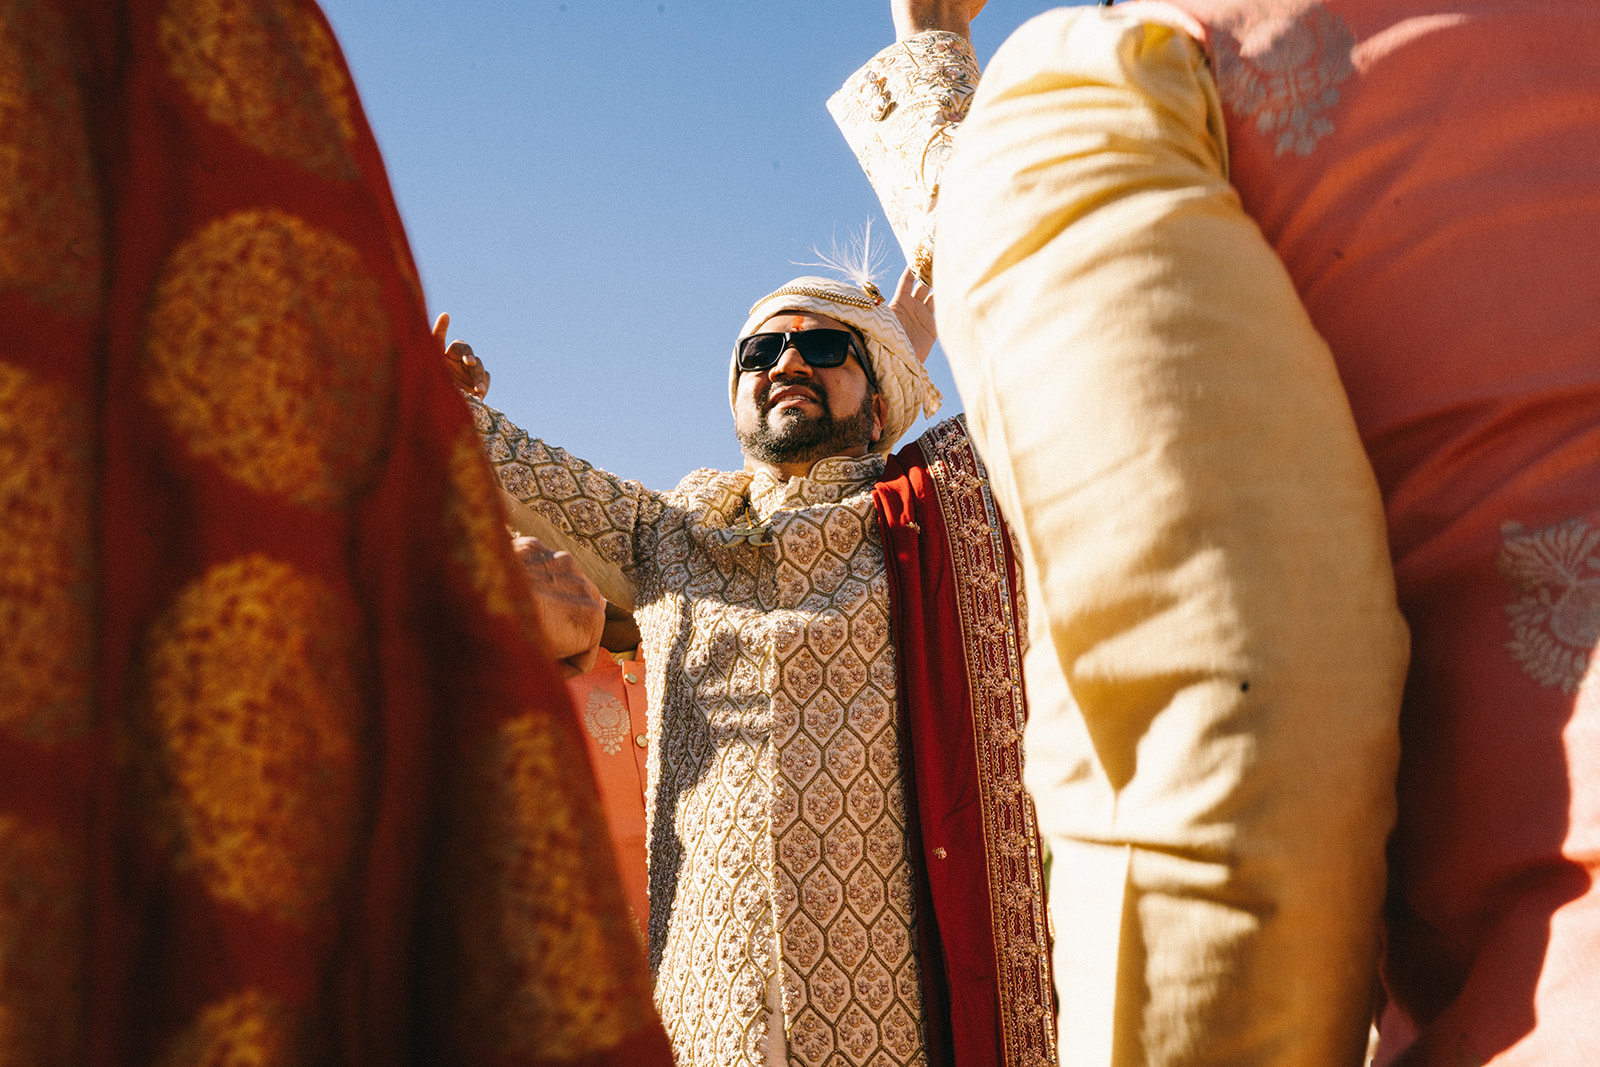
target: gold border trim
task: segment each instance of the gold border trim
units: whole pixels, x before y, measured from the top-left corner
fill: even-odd
[[[1042,1067],[1058,1063],[1042,853],[1033,803],[1023,786],[1022,734],[1026,719],[1017,610],[997,509],[989,488],[987,473],[966,432],[963,416],[934,425],[920,439],[945,523],[961,623],[972,716],[981,809],[989,870],[1004,1062],[1011,1067]]]
[[[860,298],[850,294],[808,285],[786,285],[774,291],[752,305],[748,314],[752,314],[763,304],[775,297],[789,295],[803,296],[814,299],[825,300],[863,309],[871,309],[883,303],[881,294],[875,295],[864,290]]]

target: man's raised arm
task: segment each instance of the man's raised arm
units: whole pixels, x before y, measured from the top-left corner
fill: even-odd
[[[1054,857],[1050,886],[1063,1060],[1079,1064],[1314,1065],[1360,1062],[1369,1026],[1385,840],[1393,819],[1398,710],[1407,657],[1378,490],[1329,349],[1316,332],[1285,269],[1229,183],[1224,120],[1204,54],[1192,35],[1121,8],[1057,10],[1028,23],[992,60],[944,173],[937,272],[946,350],[1001,507],[1022,544],[1029,597],[1027,780]]]
[[[910,265],[920,280],[931,285],[934,223],[943,168],[950,152],[952,134],[965,116],[978,80],[978,65],[968,37],[969,20],[983,8],[985,0],[894,0],[893,13],[898,41],[872,58],[828,101],[828,107],[876,191]]]

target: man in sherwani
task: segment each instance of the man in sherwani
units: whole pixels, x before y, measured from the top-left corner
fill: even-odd
[[[1600,170],[1600,10],[1581,0],[1522,5],[1500,0],[1176,0],[1048,13],[1019,30],[995,57],[959,134],[939,102],[972,94],[973,72],[925,65],[893,85],[891,56],[875,60],[856,99],[887,98],[882,115],[932,116],[920,136],[954,148],[913,173],[879,167],[879,189],[938,190],[938,283],[947,349],[1000,498],[1022,542],[1037,623],[1030,662],[1029,777],[1057,860],[1053,880],[1064,1051],[1075,1063],[1358,1063],[1371,1006],[1373,932],[1383,900],[1381,1064],[1589,1064],[1600,1058],[1594,1002],[1600,974],[1600,670],[1600,511],[1600,328],[1593,307]],[[959,50],[973,0],[906,0],[898,23]],[[1394,590],[1414,640],[1395,768],[1394,690],[1405,659],[1386,572],[1392,555]],[[905,213],[933,233],[926,194]],[[1385,887],[1382,844],[1396,812]],[[857,129],[896,124],[865,114]]]
[[[887,453],[921,411],[940,403],[920,359],[931,345],[931,308],[907,275],[893,305],[871,284],[801,277],[756,302],[734,348],[729,393],[747,469],[692,472],[673,492],[650,492],[530,437],[481,403],[477,421],[504,488],[592,561],[629,581],[649,672],[649,952],[657,975],[656,999],[681,1065],[1043,1064],[1054,1059],[1040,848],[1020,777],[1020,602],[1011,547],[960,421],[943,422],[894,457]],[[926,339],[915,352],[900,312]]]

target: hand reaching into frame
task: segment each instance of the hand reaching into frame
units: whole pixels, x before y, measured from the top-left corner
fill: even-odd
[[[470,345],[460,339],[446,344],[450,317],[448,313],[440,313],[431,331],[444,352],[447,365],[453,382],[457,388],[480,399],[485,398],[489,388],[490,374],[473,352]]]
[[[946,30],[970,37],[970,23],[984,8],[987,0],[891,0],[891,10],[895,26],[897,40],[903,40],[918,33],[936,30]]]
[[[570,553],[552,550],[537,538],[524,536],[512,539],[512,548],[528,579],[538,625],[538,637],[547,652],[571,676],[587,672],[594,665],[606,620],[606,601]]]
[[[937,329],[932,288],[917,277],[912,269],[907,268],[900,278],[895,293],[889,302],[912,344],[919,362],[925,363],[937,338]]]

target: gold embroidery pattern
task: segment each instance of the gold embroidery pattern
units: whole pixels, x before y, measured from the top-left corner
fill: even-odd
[[[65,45],[66,31],[55,5],[37,0],[9,2],[0,23],[0,290],[18,289],[46,308],[77,314],[92,314],[100,302],[104,259],[100,213],[92,171],[82,99]]]
[[[636,482],[620,479],[524,433],[498,412],[474,398],[467,397],[478,432],[482,435],[483,447],[504,490],[543,515],[563,533],[581,540],[605,561],[625,567],[633,563],[633,536],[637,527],[660,513],[659,497]]]
[[[478,593],[488,613],[504,619],[520,619],[529,636],[537,631],[533,620],[524,614],[531,610],[527,598],[518,595],[517,583],[525,580],[508,548],[507,519],[481,451],[476,432],[470,427],[461,430],[451,448],[444,520],[451,536],[453,558],[465,571],[472,589]]]
[[[883,469],[883,457],[829,459],[785,485],[744,472],[696,471],[670,493],[653,493],[529,437],[493,409],[473,404],[488,453],[506,490],[636,578],[650,705],[647,828],[650,852],[650,941],[658,1007],[679,1062],[765,1065],[768,980],[779,972],[790,1057],[796,1064],[915,1064],[925,1061],[920,978],[913,945],[910,867],[894,703],[894,650],[889,638],[887,577],[870,488]],[[775,911],[779,915],[781,960],[773,957]],[[752,540],[752,519],[770,534]]]
[[[87,950],[84,878],[81,859],[56,833],[9,816],[0,816],[0,1067],[64,1067],[81,1062],[84,971]]]
[[[1499,571],[1521,596],[1506,606],[1513,635],[1506,647],[1513,659],[1540,685],[1574,694],[1590,672],[1600,637],[1600,530],[1579,517],[1528,532],[1518,523],[1508,522],[1502,525],[1503,547],[1498,560]]]
[[[909,264],[931,285],[934,233],[940,181],[953,146],[954,132],[968,112],[980,75],[971,43],[958,34],[942,31],[920,33],[882,51],[852,76],[828,102],[827,106],[877,194]]]
[[[8,364],[0,363],[0,632],[6,635],[0,646],[0,730],[29,741],[56,743],[76,737],[87,728],[91,714],[91,651],[93,635],[92,497],[94,481],[86,413],[62,388]]]
[[[945,521],[961,618],[991,891],[993,937],[997,955],[998,992],[1005,1063],[1026,1067],[1058,1063],[1042,858],[1033,803],[1023,787],[1022,731],[1026,720],[1018,631],[1026,628],[1013,597],[998,512],[989,489],[987,474],[967,435],[962,417],[932,426],[920,439]]]
[[[642,962],[617,882],[598,878],[591,859],[596,842],[607,839],[597,808],[579,809],[568,785],[573,759],[583,760],[582,751],[558,752],[555,729],[542,713],[528,711],[504,724],[480,757],[466,799],[468,817],[483,827],[461,866],[466,898],[456,910],[466,923],[463,940],[468,970],[461,993],[468,1024],[485,1028],[491,1043],[504,1054],[569,1059],[612,1048],[650,1022],[650,977]]]
[[[267,155],[293,162],[315,175],[331,179],[355,179],[359,173],[349,148],[356,135],[354,96],[334,42],[311,6],[296,0],[169,0],[160,18],[159,39],[169,71],[210,120],[231,129],[245,144]]]
[[[363,726],[361,616],[350,600],[287,564],[254,554],[213,568],[183,591],[150,631],[146,664],[149,692],[134,738],[150,832],[182,870],[196,870],[214,898],[303,926],[322,918],[346,876],[365,802],[361,745]]]
[[[655,548],[661,590],[693,589],[692,619],[667,619],[666,631],[688,634],[674,661],[652,651],[662,621],[653,603],[640,619],[647,646],[680,682],[660,695],[662,716],[652,716],[652,820],[668,820],[683,859],[670,863],[653,828],[651,899],[672,902],[669,916],[651,908],[652,943],[660,951],[658,1002],[680,1061],[764,1064],[768,976],[781,975],[783,1024],[790,1062],[810,1067],[925,1063],[921,987],[915,939],[886,570],[871,494],[882,457],[824,459],[806,476],[781,484],[764,474],[692,474],[671,497],[686,504]],[[757,546],[729,533],[729,523],[753,519],[771,534]],[[775,925],[779,958],[771,958]]]
[[[279,1001],[256,990],[250,990],[209,1006],[172,1042],[157,1062],[157,1067],[294,1067],[307,1062],[304,1019]]]
[[[211,223],[180,247],[165,265],[149,318],[144,367],[146,394],[192,453],[216,461],[230,476],[257,491],[322,509],[341,506],[371,482],[386,446],[394,401],[394,355],[379,286],[365,271],[357,249],[280,211],[243,211]]]

